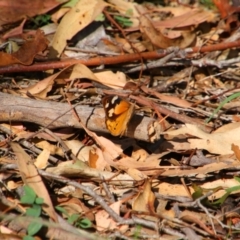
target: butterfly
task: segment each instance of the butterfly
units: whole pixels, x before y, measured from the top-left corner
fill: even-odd
[[[127,130],[127,126],[130,120],[134,113],[134,105],[126,100],[121,98],[117,96],[106,96],[108,97],[104,97],[102,101],[105,112],[106,117],[105,120],[106,126],[110,133],[114,136],[122,136],[125,132]]]

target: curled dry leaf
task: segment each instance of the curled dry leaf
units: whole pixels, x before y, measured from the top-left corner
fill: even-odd
[[[89,68],[82,64],[74,64],[72,68],[71,72],[64,71],[61,75],[62,78],[71,79],[82,78],[89,79],[95,82],[97,82],[115,89],[123,88],[125,85],[127,81],[126,80],[126,75],[122,72],[113,73],[112,71],[104,71],[96,73],[93,73]]]
[[[125,86],[126,82],[126,75],[122,72],[113,73],[112,71],[105,71],[98,73],[94,74],[89,68],[82,64],[75,64],[75,65],[67,67],[57,73],[50,76],[27,88],[19,90],[19,92],[23,94],[27,94],[29,92],[32,96],[44,99],[47,97],[47,93],[51,91],[54,83],[58,79],[71,79],[73,80],[79,78],[83,78],[92,80],[113,88],[117,89],[122,88]]]
[[[47,48],[48,44],[48,42],[41,30],[37,30],[33,40],[26,41],[19,49],[19,50],[11,54],[3,52],[0,52],[0,67],[15,64],[29,65],[32,64],[33,60],[37,53],[39,53],[43,51]]]
[[[143,191],[139,193],[137,197],[134,200],[132,204],[132,210],[137,211],[143,212],[147,212],[154,213],[154,204],[155,196],[151,189],[151,182],[148,180],[146,180]]]
[[[195,38],[195,34],[190,32],[182,32],[182,37],[180,37],[176,39],[171,39],[165,36],[159,31],[156,29],[149,18],[143,15],[140,18],[140,29],[142,33],[144,33],[154,46],[159,47],[157,48],[162,48],[164,49],[172,46],[176,46],[180,48],[185,48],[189,46],[193,42]]]
[[[170,29],[175,29],[193,26],[195,26],[201,23],[206,22],[215,22],[217,19],[218,15],[212,11],[209,11],[205,9],[198,8],[192,9],[184,7],[178,7],[169,7],[161,8],[160,7],[159,12],[170,12],[175,16],[173,17],[165,20],[157,21],[152,22],[155,28],[159,30],[163,30],[167,28]],[[129,32],[138,30],[137,29],[137,27],[131,27],[125,30]],[[145,14],[146,13],[146,9],[137,7],[139,11],[140,9],[141,14]]]
[[[61,71],[46,78],[31,86],[24,89],[21,89],[19,92],[23,94],[27,94],[29,92],[32,96],[37,97],[43,99],[44,99],[47,97],[47,93],[52,90],[52,85],[53,87],[54,82],[60,74],[68,70],[70,68],[68,67]]]

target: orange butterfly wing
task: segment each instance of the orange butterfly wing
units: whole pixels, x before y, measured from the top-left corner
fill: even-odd
[[[108,129],[113,136],[122,136],[126,130],[127,129],[127,125],[129,122],[134,112],[134,105],[125,100],[120,98],[116,96],[108,96],[103,99],[103,104],[106,115],[106,119],[105,121],[107,129]]]

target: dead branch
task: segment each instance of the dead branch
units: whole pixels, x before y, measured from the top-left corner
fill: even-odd
[[[18,65],[13,65],[0,68],[0,73],[19,72],[41,71],[50,69],[54,69],[63,68],[79,63],[83,64],[87,66],[95,66],[104,64],[105,65],[109,65],[132,62],[143,59],[145,60],[158,59],[163,57],[170,53],[169,51],[161,49],[162,50],[150,51],[152,52],[134,53],[116,56],[104,57],[97,57],[89,59],[70,59],[63,61],[48,62],[40,63],[36,63],[32,65],[28,66]],[[224,42],[209,46],[197,47],[187,48],[181,51],[187,55],[186,58],[190,58],[192,53],[196,53],[213,52],[213,51],[229,49],[240,46],[240,40],[232,42]]]
[[[47,101],[30,99],[12,95],[4,93],[0,93],[0,103],[1,101],[0,110],[0,122],[8,122],[10,123],[16,121],[30,122],[38,124],[42,126],[50,128],[73,127],[78,128],[82,128],[80,124],[77,120],[72,114],[71,107],[66,103],[51,102]],[[105,114],[103,108],[95,108],[79,105],[75,108],[77,112],[79,117],[84,125],[89,129],[93,131],[105,133],[109,132],[107,131],[105,124]],[[145,141],[149,141],[148,131],[148,127],[154,120],[150,118],[138,115],[134,115],[132,119],[129,124],[127,131],[126,136],[134,138]]]

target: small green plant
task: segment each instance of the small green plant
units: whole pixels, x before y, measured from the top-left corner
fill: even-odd
[[[132,22],[129,18],[120,16],[114,16],[114,18],[118,23],[124,27],[128,27],[132,26],[133,23]]]
[[[239,191],[240,189],[240,184],[239,185],[231,187],[227,189],[225,189],[225,193],[226,192],[222,197],[215,201],[209,201],[207,198],[202,200],[201,203],[206,206],[208,206],[214,208],[221,206],[223,204],[230,194],[236,191]],[[192,196],[194,200],[202,196],[206,193],[211,190],[214,192],[218,192],[217,191],[222,189],[222,187],[220,186],[213,189],[204,189],[199,186],[195,184],[192,184],[193,190],[194,188],[194,194],[193,192]],[[234,179],[240,183],[240,179],[239,177],[234,177]]]
[[[39,218],[41,214],[42,210],[42,205],[44,202],[43,198],[39,198],[31,187],[27,186],[24,186],[24,195],[21,197],[20,202],[23,204],[27,204],[31,206],[28,208],[27,209],[25,215],[30,217]],[[41,222],[37,221],[39,222],[33,222],[29,224],[27,228],[27,233],[29,233],[25,236],[24,236],[23,240],[34,240],[34,237],[33,237],[42,227],[43,226]]]
[[[215,7],[215,6],[212,0],[200,0],[200,4],[201,4],[207,8],[212,9],[216,8]]]
[[[135,230],[134,228],[134,232],[133,239],[136,240],[134,239],[139,239],[140,235],[141,237],[141,232],[142,226],[140,225],[136,225]]]
[[[82,228],[84,229],[89,228],[93,225],[92,224],[90,220],[86,218],[82,218],[80,214],[74,213],[76,214],[69,215],[66,210],[62,207],[58,206],[54,207],[60,212],[66,216],[67,218],[68,223],[78,228]]]
[[[225,190],[226,192],[220,199],[214,202],[214,204],[218,205],[222,205],[230,194],[233,192],[238,191],[240,190],[240,185],[236,185],[238,186],[231,187]],[[234,177],[234,179],[240,183],[240,178],[238,177]]]
[[[240,97],[240,92],[236,92],[238,93],[235,93],[231,95],[221,102],[217,108],[218,109],[215,109],[211,116],[205,121],[207,123],[211,120],[216,113],[218,113],[218,112],[223,106],[225,104],[236,98]]]
[[[31,29],[36,29],[46,25],[51,22],[51,15],[47,14],[41,14],[43,15],[39,15],[33,18],[30,18],[28,23],[27,26],[28,27]]]

